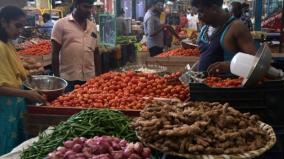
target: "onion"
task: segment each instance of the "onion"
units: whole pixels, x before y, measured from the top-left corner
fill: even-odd
[[[84,137],[80,137],[80,141],[85,142],[87,139]]]
[[[140,155],[133,153],[135,154],[131,154],[128,159],[143,159],[143,158],[139,156]]]
[[[82,145],[78,144],[75,144],[72,148],[73,151],[76,152],[80,152],[82,149]]]
[[[117,138],[118,137],[113,137],[112,140],[112,144],[114,142],[118,144],[119,142],[120,144],[121,139]]]
[[[48,159],[55,159],[56,157],[55,152],[50,153],[48,155]]]
[[[86,157],[84,153],[78,153],[74,156],[79,157],[84,157],[85,158]]]
[[[136,153],[140,154],[143,150],[143,145],[140,143],[135,143],[134,145],[134,149],[136,152]]]
[[[55,153],[56,159],[57,157],[60,158],[64,156],[64,153],[58,151],[56,152]]]
[[[62,152],[60,153],[66,154],[64,153],[68,150],[64,147],[61,146],[57,148],[57,151]]]
[[[124,159],[123,151],[113,151],[112,154],[112,158],[115,159]]]
[[[126,148],[123,153],[124,157],[128,158],[134,151],[134,149],[132,149]]]
[[[108,154],[100,154],[102,155],[93,156],[92,159],[111,159],[111,156]]]
[[[114,141],[113,140],[112,145],[113,150],[121,150],[121,146],[117,143]]]
[[[126,147],[128,142],[125,140],[121,140],[119,143],[119,144],[122,148]]]
[[[75,155],[73,154],[74,155],[70,155],[69,154],[68,159],[77,159]]]
[[[74,142],[69,140],[70,141],[65,141],[64,144],[65,147],[68,148],[72,148],[74,144]]]
[[[64,158],[69,158],[69,156],[74,156],[75,154],[76,153],[72,150],[68,150],[64,155]]]
[[[91,148],[95,147],[97,145],[95,140],[91,139],[87,139],[89,140],[86,140],[85,145],[86,145]]]
[[[93,152],[92,149],[93,148],[85,147],[82,149],[82,151],[86,157],[91,158],[93,155],[94,150]]]
[[[151,149],[149,148],[143,148],[142,156],[146,158],[147,158],[151,156]]]

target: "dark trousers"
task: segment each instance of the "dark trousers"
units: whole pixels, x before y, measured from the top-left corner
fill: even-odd
[[[158,55],[163,52],[163,48],[161,47],[156,46],[149,48],[150,56],[153,57]]]
[[[74,90],[75,85],[82,85],[86,83],[86,81],[81,81],[78,80],[74,81],[66,81],[68,82],[68,86],[66,87],[65,92],[66,93],[70,92]]]

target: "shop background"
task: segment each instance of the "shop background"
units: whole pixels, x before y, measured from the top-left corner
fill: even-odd
[[[14,5],[20,7],[24,7],[26,4],[26,0],[0,0],[0,7],[4,6],[5,5]]]

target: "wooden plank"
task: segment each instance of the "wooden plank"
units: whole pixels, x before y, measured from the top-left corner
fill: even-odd
[[[38,114],[55,115],[64,115],[71,116],[83,110],[89,109],[87,108],[69,107],[60,107],[42,106],[28,106],[27,111],[30,114]],[[140,111],[136,110],[117,110],[123,112],[126,116],[135,117],[139,116],[140,115]],[[93,109],[97,109],[95,108],[90,108]]]
[[[169,72],[183,72],[185,70],[185,66],[188,64],[192,65],[198,61],[199,59],[199,57],[193,57],[185,56],[183,57],[173,56],[171,57],[150,57],[146,59],[146,64],[154,64],[163,66],[167,67]]]

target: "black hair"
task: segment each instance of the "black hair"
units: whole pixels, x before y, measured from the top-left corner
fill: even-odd
[[[162,0],[153,0],[150,2],[150,6],[153,6],[157,4],[158,3],[164,3],[164,1]]]
[[[0,9],[0,23],[3,20],[8,23],[12,20],[17,20],[21,17],[24,17],[26,15],[23,10],[17,7],[13,6],[6,6]],[[1,25],[1,23],[0,24],[0,40],[6,43],[7,41],[8,43],[8,35],[5,30]]]
[[[46,22],[47,21],[51,20],[51,15],[48,13],[44,13],[42,16],[44,21]]]
[[[93,3],[97,0],[74,0],[73,2],[74,6],[76,6],[82,3],[94,4]]]
[[[231,13],[232,13],[234,17],[239,18],[242,16],[242,4],[239,2],[232,2],[231,4],[232,8]]]
[[[223,0],[191,0],[191,4],[194,8],[195,7],[201,6],[208,7],[215,5],[219,7],[222,7],[223,3]]]
[[[118,17],[122,15],[126,13],[125,12],[122,7],[119,11],[118,9],[117,16]]]

